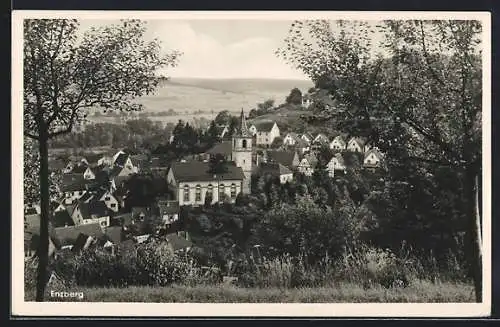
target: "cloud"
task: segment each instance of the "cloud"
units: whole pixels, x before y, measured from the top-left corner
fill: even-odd
[[[170,76],[177,77],[231,78],[267,78],[304,79],[303,75],[288,66],[273,54],[279,45],[274,39],[263,37],[254,37],[242,39],[228,44],[223,44],[208,34],[196,31],[187,22],[175,21],[150,21],[149,26],[148,36],[158,38],[162,43],[163,49],[175,49],[184,53],[180,60],[178,67],[166,71]]]
[[[167,76],[178,77],[225,78],[271,78],[294,79],[305,79],[304,75],[290,67],[282,60],[275,56],[275,50],[280,46],[279,41],[270,37],[246,37],[230,43],[224,44],[207,33],[195,30],[187,21],[168,20],[149,20],[148,25],[148,30],[145,36],[148,39],[158,38],[161,42],[163,51],[168,52],[172,50],[177,50],[183,52],[177,67],[165,69]],[[81,22],[80,26],[82,31],[88,30],[91,26],[100,26],[119,23],[115,20],[89,20]]]

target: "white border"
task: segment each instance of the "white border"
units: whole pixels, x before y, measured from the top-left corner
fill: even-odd
[[[14,10],[12,14],[12,154],[12,264],[12,314],[31,316],[96,316],[111,317],[126,314],[132,316],[170,317],[223,316],[230,317],[249,316],[260,317],[264,316],[279,317],[331,317],[335,316],[354,317],[483,317],[490,314],[491,306],[491,100],[491,16],[489,12],[339,12],[313,11],[303,12],[267,11],[263,12],[213,11],[180,12],[142,11],[18,11]],[[458,303],[429,304],[425,303],[413,304],[387,304],[377,303],[355,304],[244,304],[200,304],[180,303],[176,304],[140,303],[74,303],[58,302],[56,306],[52,303],[24,302],[24,292],[23,217],[23,185],[19,181],[23,181],[23,139],[22,94],[23,72],[22,68],[23,22],[24,18],[54,18],[103,19],[135,18],[140,19],[248,19],[271,20],[320,19],[370,20],[393,19],[471,19],[480,20],[483,25],[483,158],[483,302],[470,304]]]

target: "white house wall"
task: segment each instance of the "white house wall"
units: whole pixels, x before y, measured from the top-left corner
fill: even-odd
[[[179,202],[179,205],[203,205],[205,201],[206,194],[208,190],[208,186],[211,184],[213,186],[212,190],[212,204],[219,202],[219,190],[217,181],[209,182],[199,182],[181,182],[177,185],[176,190],[177,198]],[[228,198],[231,198],[231,184],[235,183],[236,187],[236,196],[241,192],[242,182],[241,180],[225,180],[220,182],[220,184],[224,184],[224,192]],[[184,202],[184,195],[185,185],[189,185],[189,200]],[[196,193],[197,185],[200,185],[201,193],[201,197],[199,201],[196,201]],[[235,201],[235,198],[232,198],[231,201]]]

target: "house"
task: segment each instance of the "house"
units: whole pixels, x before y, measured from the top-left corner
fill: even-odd
[[[266,121],[255,124],[257,130],[256,139],[256,144],[262,146],[269,147],[273,142],[276,137],[280,136],[280,131],[278,125],[273,121]]]
[[[347,151],[353,152],[357,152],[362,153],[365,151],[365,143],[366,143],[365,139],[358,137],[352,137],[348,142],[346,147]]]
[[[302,139],[306,142],[308,143],[306,144],[311,144],[313,142],[314,138],[310,133],[307,132],[303,134],[299,137]]]
[[[24,215],[24,254],[25,258],[32,258],[37,255],[40,239],[40,214],[34,214],[30,215]],[[52,224],[49,220],[49,257],[52,257],[57,249],[60,245],[56,238],[54,233],[54,229]]]
[[[94,242],[101,238],[104,234],[99,223],[91,223],[89,224],[79,225],[63,227],[54,228],[55,235],[62,249],[69,249],[76,252],[86,249]]]
[[[112,166],[113,164],[113,157],[108,155],[103,155],[102,157],[98,159],[97,164],[99,166]]]
[[[297,168],[297,170],[307,176],[311,176],[315,168],[318,161],[316,157],[312,154],[306,154],[301,160]]]
[[[209,156],[222,155],[225,159],[227,161],[232,161],[232,153],[233,149],[231,141],[223,141],[221,142],[216,144],[205,153]]]
[[[257,132],[257,128],[254,124],[250,125],[249,130],[249,131],[253,137],[254,136],[256,135],[258,131]]]
[[[227,125],[218,125],[217,128],[219,139],[224,139],[224,138],[229,132],[229,126]]]
[[[150,161],[149,168],[153,173],[160,175],[167,174],[170,163],[166,158],[162,157],[152,157]]]
[[[84,179],[88,180],[92,180],[95,179],[95,175],[90,166],[86,165],[76,165],[78,166],[74,166],[72,171],[70,172],[73,174],[79,174],[83,175]]]
[[[322,144],[327,144],[329,143],[329,139],[328,138],[325,134],[320,133],[319,132],[315,138],[314,137],[313,143],[319,144],[324,145]]]
[[[337,153],[331,158],[327,165],[327,169],[330,177],[334,177],[336,171],[341,171],[345,173],[346,169],[343,157],[341,153]]]
[[[283,165],[279,163],[273,163],[275,162],[270,163],[262,162],[259,166],[259,174],[263,176],[270,176],[274,178],[278,178],[281,184],[285,184],[287,182],[291,182],[293,179],[293,173],[290,169]]]
[[[61,191],[64,195],[64,204],[69,204],[73,203],[77,200],[86,192],[87,188],[87,180],[85,180],[84,176],[79,174],[65,174],[62,176]]]
[[[364,158],[363,163],[363,167],[370,169],[380,168],[383,160],[383,156],[381,152],[376,148],[372,148],[366,152]]]
[[[106,189],[99,189],[95,194],[95,198],[97,201],[101,201],[105,203],[108,209],[116,213],[119,209],[120,208],[120,204],[116,197],[108,190]]]
[[[269,150],[265,152],[265,162],[274,163],[278,163],[286,167],[291,170],[295,169],[299,165],[300,161],[297,152],[293,151],[283,151],[273,150]]]
[[[293,132],[288,132],[290,133],[287,133],[283,140],[283,145],[288,146],[293,146],[297,144],[298,140],[300,140],[300,138],[298,134]]]
[[[170,246],[174,253],[181,252],[187,252],[191,249],[193,244],[185,238],[176,234],[177,233],[170,233],[165,236],[167,242],[169,246]]]
[[[49,160],[49,170],[52,172],[62,172],[66,167],[66,165],[64,161],[59,159],[51,159],[53,160]]]
[[[180,209],[178,201],[168,200],[159,200],[158,203],[159,212],[163,222],[165,225],[169,225],[179,220],[179,213]]]
[[[113,156],[112,159],[112,165],[115,165],[115,163],[117,159],[120,155],[126,155],[126,153],[122,150],[117,151]]]
[[[130,155],[127,154],[122,152],[116,158],[113,163],[114,167],[118,167],[122,168],[120,171],[119,176],[122,176],[131,175],[135,173],[138,173],[138,169],[133,163]]]
[[[302,105],[304,108],[308,108],[312,103],[312,100],[311,95],[307,93],[302,96]]]
[[[323,147],[328,147],[329,145],[329,140],[327,136],[321,133],[319,133],[314,139],[312,143],[312,148],[315,149],[319,149]]]
[[[167,175],[167,181],[174,189],[175,194],[180,206],[187,205],[201,205],[205,203],[206,196],[210,195],[213,203],[221,201],[226,197],[233,203],[238,193],[242,192],[243,183],[245,176],[242,169],[233,164],[226,164],[226,172],[212,173],[208,162],[192,161],[190,162],[174,162],[171,167]]]
[[[102,228],[110,226],[110,211],[104,202],[96,200],[91,200],[89,203],[78,202],[72,214],[72,218],[75,224],[76,225],[80,225],[98,223]]]
[[[65,210],[60,210],[55,212],[54,212],[51,217],[51,222],[54,227],[74,226],[74,222],[70,214]]]
[[[130,160],[132,164],[132,166],[136,168],[137,172],[141,171],[147,164],[149,160],[148,156],[144,154],[138,154],[136,155],[132,155],[130,156]]]
[[[310,151],[310,147],[309,143],[308,143],[301,138],[300,137],[295,145],[295,149],[300,155],[304,155],[306,153]]]
[[[145,207],[132,207],[131,210],[131,216],[134,221],[142,222],[147,218],[145,217],[149,217],[153,215],[151,208]]]
[[[344,138],[340,135],[338,135],[331,141],[329,145],[330,149],[337,151],[342,151],[346,149],[346,143]]]

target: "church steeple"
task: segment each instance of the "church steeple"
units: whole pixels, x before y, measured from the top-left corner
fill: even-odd
[[[246,119],[244,113],[243,108],[242,108],[240,116],[240,126],[236,133],[236,136],[243,137],[251,137],[250,131],[249,130],[247,126]]]

